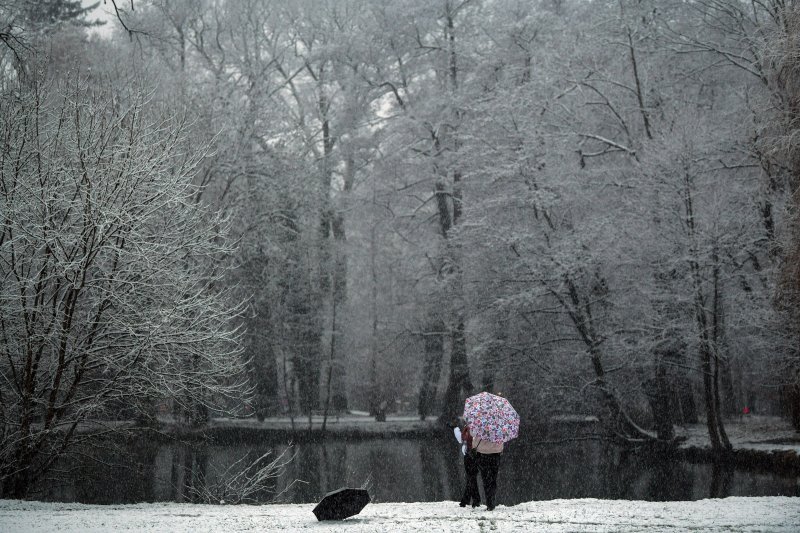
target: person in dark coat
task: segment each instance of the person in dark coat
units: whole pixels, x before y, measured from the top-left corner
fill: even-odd
[[[495,507],[495,498],[500,460],[504,447],[503,443],[496,443],[485,440],[477,439],[473,439],[472,445],[475,452],[475,464],[481,476],[486,499],[487,511],[492,511]]]
[[[481,504],[481,500],[478,486],[477,477],[479,469],[475,453],[470,453],[473,445],[469,427],[463,420],[459,420],[457,424],[453,427],[455,436],[460,445],[460,448],[463,458],[465,474],[465,486],[463,494],[459,504],[462,508],[468,506],[477,507]]]

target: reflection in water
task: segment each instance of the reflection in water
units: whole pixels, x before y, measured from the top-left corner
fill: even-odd
[[[712,480],[708,498],[721,498],[729,496],[731,492],[731,488],[734,472],[734,470],[728,466],[715,462],[712,465]]]
[[[419,454],[422,476],[421,482],[424,493],[424,501],[441,501],[449,498],[449,495],[445,493],[445,477],[438,467],[436,459],[442,454],[435,453],[431,447],[427,446],[419,446]]]
[[[685,499],[692,494],[692,488],[694,480],[693,470],[689,468],[685,464],[666,461],[660,461],[652,463],[647,475],[647,483],[645,499],[655,501],[669,501]]]
[[[776,495],[800,496],[799,478],[740,471],[718,465],[656,460],[627,452],[600,441],[583,441],[552,445],[523,444],[515,441],[510,444],[502,457],[498,483],[498,501],[508,506],[525,501],[565,498],[639,499],[656,501],[701,499],[711,497]],[[288,449],[287,443],[266,441],[259,444],[222,445],[173,443],[154,443],[144,440],[105,442],[90,453],[61,465],[60,483],[48,483],[41,493],[34,495],[38,499],[92,503],[126,503],[156,501],[201,501],[200,493],[224,485],[224,478],[269,451],[272,460]],[[258,501],[270,501],[278,494],[280,502],[315,503],[324,493],[342,486],[367,487],[375,502],[401,502],[459,500],[464,483],[462,460],[458,448],[448,440],[378,439],[350,441],[330,439],[324,443],[300,443],[291,448],[296,457],[266,491],[258,495]]]

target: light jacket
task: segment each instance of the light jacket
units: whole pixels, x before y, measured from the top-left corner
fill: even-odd
[[[503,443],[495,443],[490,441],[477,438],[473,438],[473,447],[478,453],[485,454],[493,454],[502,453],[504,447]]]

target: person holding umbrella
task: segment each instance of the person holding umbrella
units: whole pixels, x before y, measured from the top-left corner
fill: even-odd
[[[500,457],[504,448],[504,443],[517,437],[519,428],[519,416],[509,402],[501,396],[485,392],[466,398],[463,418],[470,427],[472,439],[472,449],[475,453],[476,463],[482,479],[488,512],[495,508],[495,498]]]

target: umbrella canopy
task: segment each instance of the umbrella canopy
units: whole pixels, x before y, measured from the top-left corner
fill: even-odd
[[[326,520],[342,520],[348,517],[358,514],[370,501],[370,497],[366,489],[346,488],[341,488],[326,494],[313,510],[313,512],[319,521]]]
[[[485,440],[497,443],[507,442],[518,436],[520,417],[506,398],[486,392],[482,392],[466,399],[463,417],[469,425],[473,439]]]

